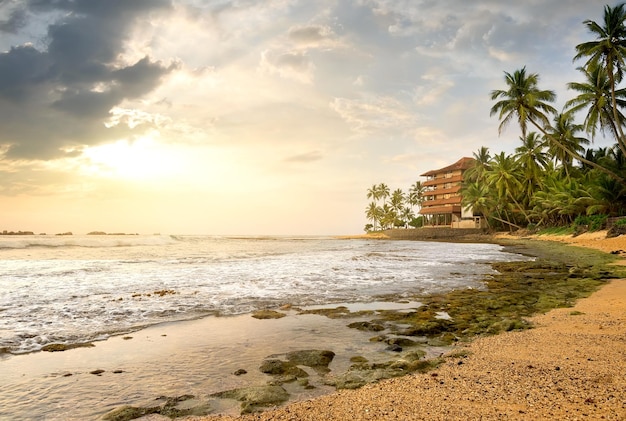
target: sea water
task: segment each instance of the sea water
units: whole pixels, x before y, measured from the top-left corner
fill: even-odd
[[[482,288],[484,276],[492,272],[490,262],[519,260],[525,257],[505,252],[499,245],[486,244],[340,239],[325,237],[279,237],[127,235],[123,236],[0,236],[0,378],[0,418],[23,419],[86,419],[107,409],[160,394],[209,391],[239,384],[230,374],[237,367],[256,364],[277,343],[289,349],[296,337],[299,345],[333,346],[353,352],[367,352],[352,345],[364,333],[339,328],[340,323],[321,316],[292,317],[287,321],[260,321],[247,317],[251,311],[265,308],[319,306],[340,303],[358,308],[386,307],[386,303],[370,304],[391,297],[398,299],[462,288]],[[121,366],[135,370],[131,381],[120,376],[106,380],[84,375],[79,383],[76,376],[98,365],[114,369]],[[49,343],[75,344],[95,341],[97,350],[81,349],[52,354],[39,351]],[[120,345],[122,335],[136,335],[140,331],[142,339]],[[202,373],[198,374],[198,353],[202,353]],[[153,367],[145,361],[159,361]],[[110,393],[102,394],[103,384]]]

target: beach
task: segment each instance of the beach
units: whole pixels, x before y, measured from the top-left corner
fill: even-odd
[[[626,280],[611,281],[590,296],[580,300],[572,308],[560,308],[530,318],[535,328],[479,338],[469,343],[460,344],[439,368],[424,374],[413,374],[368,385],[356,390],[344,390],[310,400],[293,403],[263,412],[236,417],[222,415],[191,419],[216,421],[239,420],[460,420],[532,420],[547,419],[570,420],[626,420],[626,332]],[[604,251],[608,253],[626,249],[626,237],[606,239],[606,231],[576,236],[527,236],[526,239],[557,241]],[[150,416],[143,419],[159,420],[161,416]]]

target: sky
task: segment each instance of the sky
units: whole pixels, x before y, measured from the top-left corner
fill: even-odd
[[[583,81],[573,58],[576,44],[594,39],[583,23],[585,19],[600,21],[606,2],[583,0],[475,0],[232,0],[0,0],[0,230],[82,234],[92,231],[136,233],[242,235],[329,235],[361,233],[366,222],[367,188],[380,183],[407,191],[423,172],[449,165],[486,145],[493,153],[513,151],[519,144],[519,129],[512,125],[498,136],[498,118],[490,116],[490,91],[504,88],[504,74],[526,67],[528,73],[539,73],[539,87],[557,92],[557,110],[574,94],[566,89],[567,82]]]

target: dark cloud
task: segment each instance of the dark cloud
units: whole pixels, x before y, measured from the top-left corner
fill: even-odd
[[[26,3],[25,9],[16,10],[2,25],[3,30],[11,29],[16,30],[26,24],[27,16],[58,11],[59,19],[48,26],[46,41],[47,48],[39,50],[28,44],[13,47],[8,51],[0,53],[0,124],[3,128],[0,138],[0,144],[11,144],[7,158],[46,159],[66,155],[68,150],[75,150],[83,145],[95,144],[121,135],[130,134],[131,129],[119,127],[107,128],[103,123],[108,119],[110,110],[123,101],[140,98],[157,87],[163,76],[175,69],[176,65],[166,65],[147,57],[128,65],[121,65],[117,62],[134,22],[150,13],[168,10],[170,0],[32,0]],[[141,125],[134,128],[135,133],[144,129]]]
[[[11,33],[15,33],[26,24],[27,17],[25,9],[21,8],[12,10],[8,18],[0,21],[0,32]]]

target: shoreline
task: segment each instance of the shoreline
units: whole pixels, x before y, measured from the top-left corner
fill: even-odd
[[[534,325],[533,329],[509,332],[493,336],[480,337],[466,344],[458,344],[460,358],[447,358],[444,364],[425,374],[412,374],[367,385],[357,390],[344,390],[310,400],[297,402],[263,412],[239,416],[217,415],[191,419],[216,421],[309,420],[385,420],[397,419],[410,420],[513,419],[518,420],[551,419],[626,419],[626,380],[623,375],[626,370],[626,279],[616,279],[607,283],[588,297],[578,300],[573,307],[555,309],[529,319]],[[554,241],[610,253],[626,249],[626,238],[605,239],[606,231],[572,236],[519,236],[504,234],[491,237],[495,242],[514,243],[519,240]],[[615,264],[624,264],[626,260],[621,255]]]

